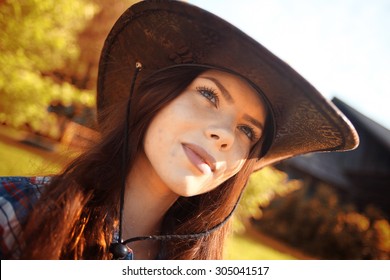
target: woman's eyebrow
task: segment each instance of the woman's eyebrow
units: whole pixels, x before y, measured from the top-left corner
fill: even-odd
[[[218,87],[226,101],[230,103],[234,103],[234,100],[229,92],[223,85],[219,80],[213,77],[205,76],[200,77],[203,78],[207,79],[211,81]]]
[[[259,130],[263,131],[264,129],[264,125],[256,119],[246,114],[245,113],[244,117],[247,121],[251,122],[254,126],[258,127]]]

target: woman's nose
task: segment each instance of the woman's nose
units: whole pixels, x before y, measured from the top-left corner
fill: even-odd
[[[215,144],[219,150],[229,150],[233,144],[234,142],[234,132],[231,128],[215,127],[209,127],[206,132],[208,138],[215,142]]]

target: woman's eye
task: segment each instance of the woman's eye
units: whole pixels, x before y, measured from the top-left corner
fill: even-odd
[[[240,126],[239,129],[252,141],[253,141],[257,138],[256,137],[254,130],[251,127],[245,126]]]
[[[219,100],[217,95],[213,89],[211,89],[204,87],[200,87],[196,89],[200,94],[206,98],[211,102],[212,102],[215,107],[219,106],[218,105]]]

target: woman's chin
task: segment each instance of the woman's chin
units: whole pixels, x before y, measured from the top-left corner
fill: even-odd
[[[210,174],[205,175],[201,176],[188,175],[179,180],[174,181],[170,185],[170,189],[175,193],[180,196],[189,197],[198,195],[209,191],[215,188],[217,185],[213,186],[215,185],[211,182],[210,184]]]

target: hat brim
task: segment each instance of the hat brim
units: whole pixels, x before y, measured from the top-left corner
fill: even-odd
[[[129,93],[136,62],[141,62],[143,67],[137,82],[157,71],[169,67],[192,64],[219,69],[225,69],[244,77],[255,87],[267,102],[273,119],[274,133],[271,146],[267,152],[257,163],[256,169],[298,155],[310,152],[327,151],[344,151],[356,148],[359,142],[358,134],[350,122],[331,102],[327,100],[308,82],[287,64],[250,37],[229,23],[210,13],[185,2],[167,1],[144,1],[132,6],[118,19],[108,36],[102,51],[99,67],[97,95],[98,112],[106,107],[125,100]]]

